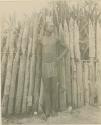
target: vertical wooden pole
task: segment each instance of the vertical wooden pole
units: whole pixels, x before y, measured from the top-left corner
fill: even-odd
[[[89,79],[88,81],[89,72],[88,65],[89,67],[88,62],[84,62],[84,92],[85,98],[84,96],[85,100],[85,104],[88,105],[89,103]]]
[[[60,99],[59,97],[60,106],[60,110],[64,110],[66,107],[66,85],[65,81],[66,83],[65,78],[65,60],[63,56],[63,60],[62,58],[59,62],[59,66],[60,72],[59,70],[60,76],[59,74],[60,79],[59,83],[60,81],[59,91],[59,93],[60,97],[59,95]],[[63,34],[63,29],[61,24],[60,24],[59,28],[59,32],[62,36]],[[63,49],[60,45],[59,51],[60,55],[63,51]],[[62,42],[62,41],[61,40],[61,42]]]
[[[93,20],[92,22],[89,18],[89,58],[95,58],[95,24]]]
[[[80,107],[84,105],[84,90],[83,79],[83,75],[82,62],[80,61],[78,62],[77,63],[77,78],[78,92],[78,107]]]
[[[22,108],[22,113],[28,112],[27,111],[27,100],[28,92],[29,84],[30,80],[29,82],[30,78],[30,55],[32,44],[32,39],[30,36],[28,46],[27,58],[26,63],[25,78],[25,81],[23,95]]]
[[[65,19],[64,28],[64,32],[65,36],[66,46],[68,48],[68,52],[65,57],[65,62],[66,60],[65,64],[66,62],[66,69],[65,67],[66,74],[65,72],[66,78],[66,86],[67,92],[66,90],[67,95],[66,93],[67,99],[67,106],[71,106],[72,101],[72,97],[71,93],[72,95],[71,91],[72,87],[71,89],[71,75],[70,66],[71,68],[70,62],[71,64],[70,59],[70,43],[71,41],[70,40],[69,27]]]
[[[13,61],[12,63],[13,58],[13,54],[9,54],[8,58],[7,69],[7,73],[6,77],[5,82],[4,95],[2,101],[2,113],[5,114],[7,113],[7,109],[8,101],[9,94],[11,79],[12,69],[12,65]]]
[[[41,79],[42,73],[42,46],[40,42],[39,41],[35,41],[37,42],[36,45],[36,70],[35,68],[36,72],[35,81],[34,91],[33,95],[34,93],[33,97],[34,95],[34,100],[33,107],[35,112],[38,112],[39,101],[40,95]],[[35,34],[39,37],[36,39],[38,39],[42,40],[44,32],[44,21],[42,22],[40,22],[41,17],[45,18],[43,14],[40,18],[39,16],[39,22],[37,23],[39,23],[38,27],[39,25],[42,26],[37,28],[40,28],[40,34]]]
[[[77,101],[79,102],[77,102],[79,107],[83,105],[84,102],[82,101],[84,100],[83,95],[83,88],[82,73],[82,64],[80,58],[81,57],[80,54],[79,37],[79,27],[76,20],[75,19],[74,26],[74,45],[75,57],[77,61],[76,66],[76,73],[77,77],[76,75],[77,79],[77,82],[76,80],[77,84]]]
[[[4,89],[5,85],[5,81],[7,69],[8,55],[8,50],[9,46],[10,36],[8,32],[7,37],[6,44],[4,48],[5,51],[2,52],[4,52],[2,57],[1,66],[2,66],[1,69],[1,89],[2,87],[1,91],[1,95],[3,99]]]
[[[29,30],[28,32],[29,26],[26,22],[24,26],[24,31],[22,37],[22,43],[21,47],[22,55],[20,57],[20,63],[19,67],[18,80],[17,91],[16,98],[15,109],[15,113],[21,113],[22,100],[23,96],[23,89],[25,81],[25,74],[26,60],[27,54],[26,56],[27,48],[28,40],[28,36]]]
[[[10,35],[9,44],[9,50],[8,59],[7,68],[7,72],[5,80],[4,97],[3,95],[2,106],[3,106],[2,108],[3,112],[2,110],[3,114],[7,113],[7,109],[9,97],[10,88],[11,84],[12,73],[12,69],[14,56],[14,43],[16,40],[16,38],[14,34],[13,33],[13,29],[11,29],[11,31],[9,35]]]
[[[35,82],[35,76],[36,72],[35,74],[36,70],[36,48],[37,40],[36,42],[37,38],[37,31],[39,24],[38,26],[39,22],[39,17],[40,16],[36,15],[34,17],[33,23],[33,27],[32,25],[33,29],[33,36],[32,47],[31,56],[30,71],[30,78],[29,87],[28,94],[28,98],[27,103],[28,101],[27,106],[28,110],[30,106],[31,108],[33,104],[33,97]]]
[[[90,77],[90,104],[93,105],[94,104],[95,90],[95,85],[94,87],[95,81],[95,76],[94,78],[95,74],[94,63],[94,61],[90,59],[90,64],[89,65],[90,71],[90,75],[89,73]]]
[[[41,81],[40,94],[39,98],[38,111],[39,113],[43,113],[43,93],[44,89],[43,86],[43,81],[41,77]]]
[[[35,81],[34,94],[33,92],[34,96],[34,103],[33,108],[34,106],[34,111],[36,111],[37,113],[38,109],[39,100],[40,92],[41,78],[41,71],[42,57],[41,56],[42,52],[42,48],[40,44],[39,43],[37,47],[37,51],[36,55],[37,53],[36,57],[37,55],[36,60],[37,58],[36,65],[36,72]]]
[[[8,109],[8,114],[10,114],[14,113],[14,109],[15,99],[16,90],[17,84],[18,72],[19,68],[20,54],[20,49],[21,45],[22,35],[23,30],[22,29],[24,28],[20,29],[19,37],[17,41],[17,49],[16,47],[17,51],[15,54],[15,57],[13,63],[12,72],[12,76],[10,90],[9,96]]]
[[[75,41],[74,36],[75,38],[74,29],[74,21],[71,17],[71,19],[69,23],[70,37],[70,47],[71,59],[71,63],[72,67],[71,65],[72,69],[71,67],[72,82],[72,105],[74,108],[77,107],[77,90],[76,77],[76,66],[74,58],[74,39]]]
[[[96,65],[96,78],[97,90],[98,104],[100,107],[101,105],[101,24],[100,26],[99,21],[97,21],[96,33],[96,37],[97,51],[97,59],[98,61]]]
[[[95,31],[94,22],[92,22],[89,18],[89,51],[90,65],[89,64],[90,68],[90,104],[94,104],[95,90],[95,66],[94,62],[95,58]]]

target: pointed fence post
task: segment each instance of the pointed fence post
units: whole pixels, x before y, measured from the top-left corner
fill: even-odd
[[[9,96],[8,107],[8,114],[10,114],[14,113],[15,98],[17,83],[18,74],[19,68],[20,54],[21,41],[22,37],[23,27],[21,30],[20,28],[19,38],[17,40],[17,49],[16,47],[17,50],[15,54],[14,60],[13,63],[12,72],[12,76],[10,90]]]
[[[64,32],[66,44],[67,49],[68,47],[68,52],[65,57],[66,69],[65,68],[66,74],[65,72],[66,78],[66,91],[67,95],[66,93],[67,98],[66,96],[67,100],[67,106],[71,106],[72,104],[72,92],[71,79],[71,71],[69,70],[71,70],[70,66],[71,68],[70,62],[71,64],[70,59],[70,38],[69,29],[69,25],[68,27],[69,23],[68,25],[65,19],[64,26]]]
[[[6,113],[7,114],[8,107],[8,103],[10,90],[12,75],[12,69],[13,65],[14,53],[14,44],[16,40],[16,38],[14,34],[13,35],[13,30],[12,28],[9,34],[10,35],[9,38],[10,36],[9,43],[9,50],[8,59],[6,73],[5,81],[4,94],[2,101],[2,107],[3,105],[2,110],[4,111],[2,111],[4,115]]]
[[[29,26],[26,22],[24,25],[24,29],[22,37],[22,43],[21,48],[22,54],[20,56],[20,62],[19,67],[18,80],[17,91],[16,96],[15,109],[15,113],[18,113],[16,114],[21,113],[22,103],[23,95],[23,91],[25,80],[25,69],[26,65],[27,53],[28,37],[29,29],[28,31],[29,27]]]
[[[89,73],[90,77],[90,104],[94,104],[95,92],[95,61],[94,63],[95,57],[95,24],[93,20],[92,22],[90,18],[89,20],[89,54],[90,62],[89,66],[90,70],[90,75]]]
[[[98,105],[101,106],[101,23],[100,25],[99,21],[97,21],[96,32],[96,37],[97,51],[97,58],[98,62],[96,64],[96,77],[97,91]]]

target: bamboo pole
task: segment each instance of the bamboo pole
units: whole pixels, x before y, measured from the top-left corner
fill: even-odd
[[[70,38],[70,50],[71,58],[74,59],[74,54],[73,43],[74,37],[73,39],[73,34],[74,30],[73,32],[74,28],[73,19],[71,18],[69,22],[69,26]]]
[[[77,89],[76,76],[76,64],[74,58],[74,36],[75,38],[74,33],[74,21],[71,17],[69,24],[70,34],[70,46],[71,60],[71,66],[72,64],[71,68],[72,82],[72,104],[74,108],[77,107]]]
[[[3,56],[2,54],[2,58],[1,65],[2,65],[1,70],[1,89],[2,87],[1,94],[2,98],[3,98],[4,90],[5,83],[6,73],[7,66],[8,56],[8,50],[9,46],[10,36],[8,32],[7,34],[7,39],[6,44],[4,48],[4,51],[5,49]]]
[[[77,76],[78,90],[78,107],[80,107],[84,105],[84,87],[83,83],[84,85],[83,78],[83,71],[82,62],[80,61],[78,62],[77,63]]]
[[[80,85],[82,81],[78,81],[82,79],[81,77],[80,79],[81,75],[82,71],[81,73],[79,69],[81,68],[80,66],[78,70],[78,63],[79,65],[78,61],[80,61],[80,57],[79,44],[79,31],[78,26],[76,20],[74,20],[74,44],[73,42],[74,46],[74,49],[73,47],[74,51],[74,56],[76,60],[75,59],[76,62],[75,67],[76,65],[76,70],[74,72],[74,79],[73,77],[74,81],[74,96],[73,94],[74,98],[74,103],[75,103],[74,107],[77,108],[80,104],[79,105],[80,101],[80,93],[81,95],[80,90]],[[78,79],[78,75],[80,75],[79,77]]]
[[[94,86],[95,82],[95,77],[94,79],[95,75],[94,63],[92,59],[89,65],[90,75],[89,73],[90,77],[89,75],[90,79],[90,104],[93,105],[94,104],[95,90]]]
[[[72,91],[71,78],[71,73],[70,69],[71,65],[70,62],[71,64],[70,59],[70,52],[67,53],[69,54],[65,57],[66,63],[66,70],[65,68],[66,72],[66,75],[65,73],[66,77],[66,83],[67,81],[66,85],[67,83],[67,88],[66,86],[67,90],[67,106],[71,106],[72,104]]]
[[[21,113],[22,100],[23,96],[23,89],[25,81],[25,73],[26,61],[27,55],[26,54],[27,50],[28,40],[29,26],[27,23],[27,21],[24,26],[24,31],[22,37],[22,43],[21,47],[22,55],[20,57],[20,63],[19,67],[18,80],[17,90],[16,97],[15,109],[15,113]]]
[[[62,59],[59,63],[59,104],[60,110],[64,110],[66,107],[66,94],[65,81],[65,76],[64,69],[65,71],[64,67],[61,66],[64,65],[64,59]],[[59,52],[60,52],[60,51],[59,50]]]
[[[12,74],[12,69],[13,63],[14,55],[13,51],[14,53],[14,42],[16,41],[15,34],[14,36],[13,31],[11,31],[10,34],[9,49],[8,59],[7,68],[6,72],[7,72],[5,80],[4,97],[3,95],[2,106],[3,106],[2,109],[3,114],[5,114],[7,112],[7,108],[9,96],[11,82]]]
[[[100,44],[101,38],[101,33],[100,35],[101,31],[101,23],[100,25],[99,21],[97,21],[96,30],[96,36],[97,46],[96,44],[97,48],[97,58],[100,63],[101,61],[101,42]]]
[[[43,89],[44,85],[43,87],[43,81],[41,77],[41,81],[40,94],[39,98],[38,111],[39,113],[43,113],[43,95],[44,87]]]
[[[89,64],[90,68],[90,104],[94,104],[95,90],[95,84],[94,86],[95,82],[95,64],[93,60],[95,59],[95,31],[94,33],[95,29],[94,22],[92,22],[89,18],[89,51],[90,65]]]
[[[61,81],[60,92],[60,110],[65,110],[67,106],[66,99],[67,101],[66,96],[66,90],[67,92],[66,85],[66,79],[65,72],[66,74],[65,69],[65,59],[63,56],[63,58],[60,62],[61,74],[60,79],[61,77],[60,83]],[[62,54],[62,51],[61,52]]]
[[[22,113],[28,112],[27,111],[27,98],[28,90],[29,84],[28,86],[29,82],[30,74],[30,69],[29,71],[30,67],[30,55],[31,47],[32,43],[31,45],[32,41],[32,38],[29,38],[28,48],[27,57],[26,64],[25,77],[25,81],[23,95],[22,108]]]
[[[21,43],[22,37],[23,28],[19,30],[21,31],[20,32],[18,37],[19,37],[17,41],[17,49],[16,47],[17,51],[15,55],[15,57],[13,63],[12,72],[12,76],[10,90],[9,96],[8,109],[8,114],[10,114],[14,113],[14,109],[15,99],[16,89],[17,85],[17,81],[19,68],[20,54]]]
[[[71,91],[72,97],[71,103],[72,101],[72,107],[74,105],[73,102],[74,104],[73,99],[73,87],[72,89],[73,85],[73,64],[72,64],[74,61],[74,56],[73,43],[73,19],[71,18],[69,22],[69,28],[70,42],[70,51],[71,65],[71,89],[72,87]]]
[[[40,16],[39,14],[39,19],[38,26],[39,34],[35,34],[37,35],[36,43],[37,41],[36,46],[36,67],[35,71],[36,69],[35,83],[34,90],[33,95],[34,93],[33,97],[34,95],[34,103],[33,104],[34,112],[38,112],[39,101],[40,95],[41,80],[42,68],[42,46],[40,42],[38,41],[42,40],[44,32],[45,21],[44,23],[45,19],[45,16],[43,12]]]
[[[78,60],[80,60],[80,53],[79,40],[79,27],[76,20],[74,22],[74,46],[75,58]]]
[[[65,61],[63,56],[63,60],[62,58],[59,62],[59,71],[60,69],[59,74],[59,83],[60,81],[59,88],[59,101],[60,105],[59,103],[60,107],[60,110],[64,110],[66,107],[66,85],[65,81],[66,83],[65,78]],[[63,29],[61,24],[60,23],[59,30],[59,35],[61,35],[63,34]],[[59,50],[59,56],[63,51],[63,49],[60,45]],[[59,36],[61,37],[63,36]],[[63,42],[62,40],[61,42]]]
[[[33,39],[32,46],[32,50],[31,54],[32,52],[30,67],[30,78],[29,87],[28,94],[28,98],[27,103],[28,101],[27,106],[27,108],[31,107],[33,104],[32,99],[33,101],[33,97],[35,82],[35,76],[36,72],[35,74],[36,70],[36,46],[37,42],[36,44],[37,40],[36,42],[37,38],[37,32],[38,28],[39,24],[38,26],[39,22],[39,16],[37,15],[33,16],[36,18],[34,18],[33,29]]]
[[[85,100],[85,104],[88,105],[89,103],[89,79],[88,81],[89,77],[88,79],[89,73],[89,71],[88,66],[89,66],[87,62],[85,62],[84,65],[84,92],[85,98],[84,96]]]
[[[37,49],[36,55],[37,53],[36,57],[37,55],[36,60],[37,58],[36,67],[36,72],[35,81],[34,94],[34,102],[33,107],[35,112],[36,111],[37,113],[38,109],[39,100],[40,92],[41,78],[41,65],[42,61],[41,63],[42,60],[41,53],[42,55],[41,51],[42,53],[42,48],[40,44],[38,44]]]
[[[66,65],[66,69],[65,67],[66,74],[65,72],[66,78],[66,87],[67,91],[65,92],[67,92],[66,97],[67,95],[67,106],[71,106],[72,101],[72,97],[71,93],[72,95],[71,91],[72,87],[71,86],[71,73],[70,69],[71,71],[70,66],[71,68],[70,63],[71,63],[70,60],[70,38],[69,34],[70,36],[69,32],[69,28],[67,23],[65,19],[64,26],[64,30],[66,45],[67,48],[68,46],[68,52],[65,58],[66,63],[65,61]]]
[[[97,90],[97,94],[98,102],[97,102],[100,107],[101,105],[101,62],[99,62],[98,64],[97,62],[96,71],[96,76]]]
[[[74,102],[72,104],[73,108],[77,108],[77,89],[76,76],[76,65],[73,59],[71,60],[72,62],[72,100],[73,98],[72,102]]]
[[[99,21],[97,21],[96,31],[96,35],[97,47],[97,58],[99,62],[96,63],[96,78],[97,90],[98,104],[100,107],[101,105],[101,24],[100,26]]]
[[[1,89],[2,87],[1,91],[1,95],[3,99],[4,91],[5,82],[6,72],[7,64],[8,54],[7,53],[3,55],[2,59],[2,63],[1,66],[2,64],[1,71]]]
[[[2,58],[6,51],[5,52],[6,47],[7,39],[8,30],[6,28],[5,30],[1,32],[1,60],[2,62]],[[2,28],[2,30],[3,30],[3,29]],[[6,31],[6,32],[5,33],[5,31]]]
[[[77,61],[76,66],[77,72],[76,70],[77,76],[76,75],[77,79],[77,99],[78,103],[77,101],[79,107],[83,105],[84,101],[82,100],[84,99],[83,96],[83,88],[82,73],[82,65],[80,59],[80,53],[79,38],[79,27],[76,20],[75,19],[74,26],[74,45],[75,57]]]
[[[95,58],[95,25],[93,20],[92,22],[89,18],[89,57],[91,58]]]

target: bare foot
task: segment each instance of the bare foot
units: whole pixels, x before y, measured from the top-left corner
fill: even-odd
[[[39,116],[42,120],[47,121],[47,115],[46,117],[45,113],[40,114]]]

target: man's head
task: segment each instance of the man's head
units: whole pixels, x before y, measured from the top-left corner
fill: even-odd
[[[54,25],[51,17],[47,17],[46,20],[45,31],[49,33],[55,32],[54,31]]]

